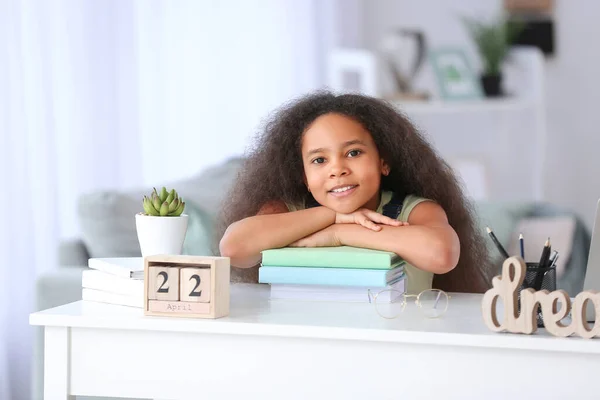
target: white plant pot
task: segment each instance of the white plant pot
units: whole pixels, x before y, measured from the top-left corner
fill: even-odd
[[[143,257],[160,254],[177,255],[181,254],[187,230],[189,217],[185,213],[177,217],[165,217],[151,216],[140,214],[136,214],[136,229],[141,251]]]

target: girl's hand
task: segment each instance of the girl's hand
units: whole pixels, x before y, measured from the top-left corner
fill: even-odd
[[[402,226],[409,225],[408,222],[404,222],[393,219],[366,208],[361,208],[354,212],[349,214],[336,213],[335,224],[357,224],[374,231],[380,231],[382,227],[376,224],[382,224],[392,226]]]
[[[337,232],[338,230],[335,224],[330,226],[320,231],[318,231],[312,234],[294,242],[289,245],[291,247],[334,247],[341,246],[341,243],[338,237]]]

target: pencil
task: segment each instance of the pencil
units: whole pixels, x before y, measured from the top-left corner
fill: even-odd
[[[523,235],[521,232],[519,236],[520,249],[521,257],[524,261],[525,258],[524,247],[524,240]]]
[[[545,268],[549,258],[551,244],[550,246],[550,237],[546,241],[541,254],[535,278],[533,289],[537,291],[542,289],[541,288],[543,280],[544,275],[541,270]]]
[[[505,258],[509,258],[509,256],[507,252],[498,240],[494,233],[493,232],[489,227],[486,227],[486,229],[489,235],[495,244],[499,251]]]
[[[552,249],[550,238],[548,238],[546,243],[547,243],[548,248],[546,256],[544,260],[540,259],[541,264],[539,265],[543,268],[548,268],[550,264],[550,257]]]

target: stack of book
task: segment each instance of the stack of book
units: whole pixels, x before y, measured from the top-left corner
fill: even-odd
[[[271,285],[270,299],[294,299],[298,300],[368,302],[368,290],[374,294],[386,289],[393,289],[404,294],[405,288],[405,261],[394,253],[390,252],[345,246],[337,247],[303,248],[286,248],[266,250],[262,252],[262,263],[259,269],[259,283],[266,283]],[[384,292],[377,301],[392,301],[391,292]]]
[[[144,262],[142,257],[125,257],[123,258],[90,258],[88,261],[88,269],[83,271],[82,276],[82,300],[98,302],[142,308],[144,295]]]

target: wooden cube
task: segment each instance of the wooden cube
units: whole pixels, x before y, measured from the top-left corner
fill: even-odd
[[[220,318],[229,314],[230,259],[226,257],[193,256],[187,255],[153,255],[144,258],[144,314],[152,316],[164,316],[206,318]],[[157,293],[165,273],[170,280],[172,274],[177,274],[178,290],[178,295],[176,299],[166,299]]]
[[[194,268],[191,267],[187,268],[181,268],[180,273],[180,301],[199,302],[204,302],[202,303],[210,302],[210,268]]]
[[[180,277],[179,268],[171,266],[154,266],[149,268],[148,275],[148,299],[159,300],[179,300],[179,279]]]

